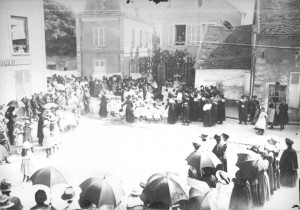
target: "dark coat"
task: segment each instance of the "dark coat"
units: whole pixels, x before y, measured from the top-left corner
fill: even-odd
[[[102,96],[100,100],[101,100],[100,105],[99,115],[102,117],[107,117],[107,98],[104,96]]]
[[[218,121],[222,121],[221,122],[226,120],[225,117],[226,119],[225,112],[225,101],[226,100],[222,99],[218,101]]]
[[[247,122],[247,110],[248,108],[247,103],[248,105],[247,101],[242,101],[240,100],[238,104],[239,117],[239,121],[242,122]]]
[[[298,167],[297,154],[295,150],[291,147],[289,147],[285,150],[284,150],[280,159],[280,164],[279,162],[280,167],[278,168],[280,168],[281,178],[280,176],[281,185],[291,187],[295,187],[297,184],[298,179],[297,172]]]
[[[288,111],[289,108],[287,104],[280,104],[279,107],[279,113],[276,120],[277,120],[277,123],[281,125],[285,125],[289,122]]]
[[[190,110],[189,106],[187,106],[185,107],[184,105],[183,110],[183,121],[185,122],[189,122]]]

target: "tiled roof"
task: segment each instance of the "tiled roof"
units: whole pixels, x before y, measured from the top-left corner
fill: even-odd
[[[195,67],[197,69],[251,69],[251,56],[252,52],[251,43],[252,25],[246,25],[242,26],[237,26],[231,31],[226,28],[222,26],[208,26],[203,41],[200,46],[196,60]]]

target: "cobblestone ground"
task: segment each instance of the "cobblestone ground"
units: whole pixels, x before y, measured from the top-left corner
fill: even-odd
[[[42,147],[36,146],[34,156],[32,160],[35,169],[47,166],[53,166],[60,170],[68,181],[69,185],[75,187],[78,196],[79,189],[78,185],[87,178],[95,176],[100,173],[107,172],[120,179],[126,192],[130,192],[133,186],[137,185],[141,181],[146,181],[148,177],[154,173],[168,171],[176,172],[185,177],[188,169],[185,159],[193,150],[191,143],[193,139],[197,139],[202,133],[207,134],[211,137],[217,133],[226,133],[230,135],[228,151],[229,174],[233,177],[237,168],[235,167],[236,159],[236,153],[245,147],[244,144],[263,144],[268,137],[274,136],[274,138],[284,142],[284,137],[289,137],[295,141],[294,147],[300,152],[300,137],[295,135],[299,127],[295,126],[286,126],[285,131],[279,131],[279,129],[267,130],[264,136],[256,136],[252,125],[239,125],[237,121],[229,119],[224,124],[208,128],[202,126],[202,123],[193,123],[188,126],[183,126],[179,123],[173,125],[139,122],[132,124],[128,124],[117,118],[112,118],[100,119],[96,114],[93,116],[83,116],[79,126],[75,131],[67,134],[62,137],[62,145],[61,150],[48,160],[46,154]],[[34,198],[35,191],[39,188],[46,188],[42,186],[32,186],[31,183],[22,183],[22,175],[19,170],[21,162],[21,157],[17,155],[11,155],[11,164],[5,164],[0,166],[0,179],[5,178],[10,178],[13,182],[13,190],[12,194],[20,197],[26,210],[35,205]],[[271,197],[271,201],[267,203],[262,209],[282,210],[291,209],[292,205],[298,204],[299,198],[299,193],[298,188],[281,188]],[[58,209],[62,209],[65,203],[59,198],[67,185],[58,185],[52,188],[52,204]],[[214,143],[214,139],[209,140],[213,148]],[[286,148],[283,142],[282,148]]]

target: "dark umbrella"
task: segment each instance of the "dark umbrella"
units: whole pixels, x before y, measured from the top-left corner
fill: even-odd
[[[25,107],[25,105],[22,101],[18,100],[14,100],[10,101],[7,105],[7,106],[12,107],[18,108],[23,107]]]
[[[31,179],[33,185],[35,185],[39,184],[47,186],[50,188],[58,184],[63,184],[63,183],[67,184],[67,182],[61,173],[56,169],[52,167],[47,167],[38,170],[30,177],[30,181]]]
[[[249,150],[245,151],[244,151],[237,154],[238,157],[236,165],[241,171],[244,179],[253,179],[257,177],[259,172],[263,170],[264,166],[263,160],[262,160],[261,156],[256,153]]]
[[[58,184],[67,184],[67,182],[62,174],[56,169],[52,167],[48,167],[37,170],[30,178],[30,181],[31,179],[33,185],[38,185],[36,184],[44,185],[50,188],[50,200],[51,198],[51,187]]]
[[[141,196],[140,197],[143,201],[145,203],[150,204],[156,202],[160,202],[170,205],[168,206],[172,206],[177,203],[181,200],[188,200],[187,191],[188,186],[187,185],[177,174],[173,173],[165,173],[161,174],[157,174],[153,175],[149,178],[150,182],[146,185]]]
[[[190,165],[200,169],[207,167],[216,168],[217,165],[222,164],[221,162],[215,154],[209,151],[196,151],[187,157],[186,160],[189,166]]]
[[[93,177],[86,180],[82,183],[81,183],[79,187],[80,187],[82,191],[81,196],[82,199],[89,201],[96,205],[98,208],[104,205],[111,205],[115,206],[115,207],[119,205],[121,201],[121,199],[125,194],[120,184],[110,178],[105,177],[101,178],[95,177]]]

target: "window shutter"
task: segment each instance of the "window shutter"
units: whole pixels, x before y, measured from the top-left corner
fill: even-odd
[[[174,44],[174,27],[172,24],[170,27],[169,25],[168,34],[168,46],[173,46]]]
[[[201,40],[201,32],[202,30],[201,25],[197,25],[196,28],[196,46],[200,46]]]
[[[186,28],[186,46],[191,46],[192,44],[192,26],[191,25],[187,25]]]
[[[104,28],[99,28],[99,46],[104,47]]]
[[[195,25],[193,25],[192,28],[192,45],[196,45],[197,30],[197,26]]]

